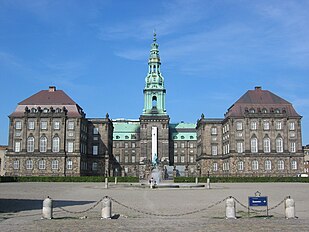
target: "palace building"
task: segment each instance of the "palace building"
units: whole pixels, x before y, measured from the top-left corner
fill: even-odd
[[[185,176],[295,176],[299,173],[303,172],[304,156],[302,148],[301,117],[293,108],[292,104],[271,92],[260,87],[248,91],[242,96],[228,109],[223,118],[207,118],[202,114],[199,120],[195,123],[171,123],[165,104],[166,90],[162,73],[158,45],[154,34],[148,62],[148,72],[145,79],[144,96],[144,105],[142,113],[137,120],[111,119],[108,114],[102,118],[87,118],[82,108],[63,91],[52,86],[47,90],[43,90],[18,103],[16,110],[9,117],[9,142],[5,158],[6,164],[5,176],[72,176],[91,175],[114,176],[137,176],[143,179],[147,179],[154,165],[159,166],[164,172],[164,177]]]

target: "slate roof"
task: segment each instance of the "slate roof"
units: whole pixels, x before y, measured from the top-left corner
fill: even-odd
[[[275,112],[277,109],[280,114],[285,114],[290,117],[301,117],[295,110],[291,103],[287,101],[273,93],[267,90],[264,90],[260,87],[255,87],[255,89],[247,91],[244,95],[237,100],[228,110],[225,116],[244,116],[249,110],[254,108],[255,112],[260,112],[264,110],[268,113]]]
[[[24,114],[26,106],[29,109],[40,107],[43,109],[45,108],[50,109],[52,106],[54,110],[58,108],[62,109],[64,106],[67,110],[67,115],[70,117],[79,117],[83,116],[83,111],[81,107],[67,95],[64,91],[60,90],[56,90],[56,87],[52,86],[47,90],[42,90],[26,99],[18,103],[18,105],[14,112],[9,116],[18,117],[22,117]]]

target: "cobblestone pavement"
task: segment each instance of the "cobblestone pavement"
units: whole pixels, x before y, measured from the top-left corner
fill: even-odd
[[[109,189],[104,189],[104,183],[0,183],[0,231],[153,231],[260,231],[309,231],[309,217],[308,184],[300,183],[271,183],[213,184],[211,189],[200,188],[192,189],[157,189],[141,188],[135,185],[126,185],[122,184],[116,185],[111,184]],[[269,198],[269,208],[275,206],[289,195],[295,200],[298,219],[284,219],[284,205],[282,204],[269,212],[271,217],[266,218],[266,212],[252,212],[249,218],[246,208],[237,203],[236,207],[238,220],[225,220],[225,197],[232,196],[247,206],[248,196],[253,196],[257,190]],[[104,196],[112,197],[112,209],[113,219],[101,219],[101,203],[89,211],[81,213],[68,213],[61,209],[74,212],[84,211],[95,205]],[[54,220],[41,220],[42,200],[49,195],[54,201]],[[256,208],[261,210],[266,208]]]

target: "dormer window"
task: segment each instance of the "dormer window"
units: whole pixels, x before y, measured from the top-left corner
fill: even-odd
[[[251,113],[255,113],[255,109],[252,108],[248,111]]]

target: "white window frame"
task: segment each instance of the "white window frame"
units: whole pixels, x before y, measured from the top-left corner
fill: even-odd
[[[177,163],[178,161],[178,155],[174,155],[174,163]]]
[[[73,153],[74,151],[74,142],[71,141],[67,143],[67,152],[69,153]]]
[[[60,128],[60,121],[54,121],[53,124],[53,129],[55,130],[59,130]]]
[[[217,156],[218,154],[218,146],[216,145],[212,145],[211,148],[211,153],[213,156]]]
[[[185,156],[183,155],[180,156],[180,161],[181,163],[185,163]]]
[[[39,160],[38,165],[39,170],[45,170],[46,168],[46,161],[44,160]]]
[[[14,160],[13,163],[13,169],[15,170],[19,170],[19,160]]]
[[[239,130],[243,130],[243,123],[241,122],[236,122],[236,130],[241,131]]]
[[[256,121],[252,121],[250,126],[251,128],[251,130],[257,130],[257,122]]]
[[[33,120],[29,120],[28,123],[28,129],[30,130],[34,130],[35,128],[35,121]]]
[[[277,121],[275,122],[276,128],[276,130],[282,130],[282,122],[281,121]]]
[[[289,130],[293,130],[294,132],[295,128],[295,122],[289,122]]]
[[[15,121],[15,129],[17,130],[21,130],[22,128],[22,121]]]
[[[284,161],[282,160],[278,160],[277,166],[278,164],[278,170],[284,170],[285,169],[284,165]]]
[[[18,154],[21,150],[21,141],[15,141],[14,148],[14,152],[18,152]]]
[[[217,135],[217,127],[212,127],[211,130],[211,135]]]
[[[276,152],[278,153],[282,153],[283,151],[283,139],[280,137],[276,139]]]
[[[27,160],[26,161],[26,169],[28,170],[32,170],[33,168],[33,160],[29,159]]]
[[[218,171],[218,163],[214,162],[213,165],[213,170],[214,172]]]
[[[47,130],[48,129],[48,125],[47,121],[41,121],[41,130]]]
[[[27,138],[27,152],[34,152],[34,148],[35,140],[33,136],[31,136]]]
[[[93,129],[93,133],[94,135],[98,135],[99,133],[99,128],[95,127]]]
[[[236,143],[237,147],[237,153],[243,153],[243,142],[238,142]]]
[[[59,166],[59,161],[57,160],[52,160],[52,162],[51,166],[52,170],[58,170]]]
[[[295,153],[296,151],[296,142],[292,141],[294,142],[290,142],[290,151],[291,153]]]
[[[40,139],[40,152],[46,152],[47,150],[47,137],[46,136],[42,136]]]
[[[237,165],[237,169],[240,171],[243,171],[244,169],[244,162],[242,161],[238,161]]]
[[[74,125],[75,127],[74,121],[68,121],[68,130],[74,130]]]
[[[98,145],[93,145],[93,155],[98,155]]]
[[[251,143],[251,152],[254,153],[258,153],[258,142],[257,138],[251,138],[250,145]]]
[[[264,167],[266,171],[271,171],[272,165],[272,164],[271,160],[265,160]]]
[[[72,170],[73,168],[73,161],[71,160],[67,160],[67,168],[68,170]]]
[[[270,130],[270,125],[269,121],[264,121],[263,124],[263,129],[266,130]]]
[[[267,137],[263,139],[263,147],[264,153],[270,153],[271,149],[270,138]]]
[[[52,150],[54,152],[59,152],[60,150],[60,138],[57,136],[56,135],[53,139]]]
[[[297,170],[297,161],[296,160],[292,160],[291,163],[291,169],[293,170]]]
[[[253,160],[252,163],[252,170],[255,171],[259,170],[259,164],[257,160]]]

